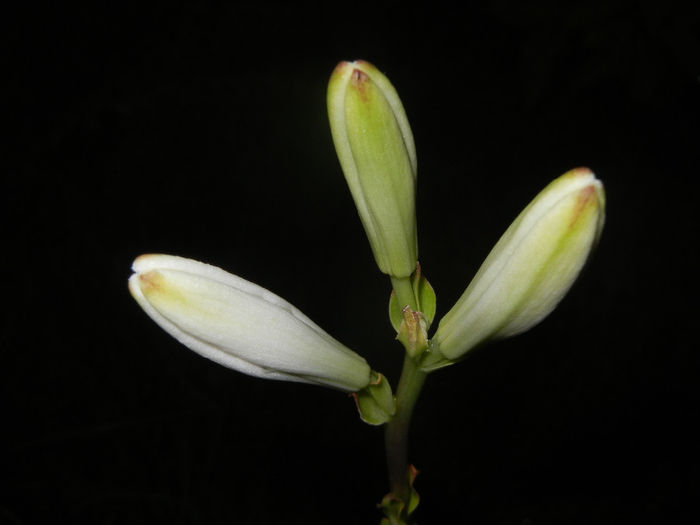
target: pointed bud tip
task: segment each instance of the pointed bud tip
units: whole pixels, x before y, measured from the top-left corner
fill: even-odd
[[[352,67],[352,63],[347,61],[340,61],[336,66],[334,69],[332,74],[333,76],[341,73],[347,69],[348,67]]]
[[[345,60],[341,61],[337,64],[336,69],[339,68],[353,67],[358,66],[362,67],[366,66],[373,67],[370,63],[366,61],[361,59],[347,61]]]
[[[367,74],[359,69],[354,69],[351,74],[350,79],[350,86],[355,89],[359,96],[362,102],[367,103],[369,99],[370,78]]]
[[[339,76],[352,76],[351,81],[353,84],[358,80],[365,81],[369,80],[369,76],[374,72],[378,72],[375,66],[364,60],[358,59],[351,61],[340,61],[335,67],[331,76],[333,78]]]
[[[586,167],[578,167],[568,171],[552,182],[562,183],[568,181],[577,181],[578,184],[585,184],[588,180],[593,184],[599,185],[600,183],[593,171]]]
[[[593,172],[587,167],[580,167],[574,168],[570,170],[569,169],[568,175],[573,177],[588,176],[594,176]]]
[[[150,291],[155,291],[163,288],[163,277],[157,270],[152,270],[147,272],[138,274],[139,284],[144,294]]]
[[[584,212],[590,205],[594,205],[597,201],[597,194],[595,184],[587,185],[579,191],[574,209],[572,213],[569,225],[574,226],[582,216]]]
[[[559,177],[558,176],[558,180],[581,179],[589,178],[590,179],[595,179],[595,175],[591,169],[587,167],[582,166],[569,170]]]
[[[363,69],[370,64],[361,60],[356,60],[354,61],[340,61],[334,69],[332,76],[340,74],[344,74],[351,70],[358,70]]]
[[[137,256],[133,261],[131,269],[136,273],[142,273],[149,270],[153,268],[153,264],[161,255],[148,253]]]
[[[359,69],[355,68],[352,72],[351,77],[351,83],[359,87],[363,84],[369,82],[369,78],[366,73]]]

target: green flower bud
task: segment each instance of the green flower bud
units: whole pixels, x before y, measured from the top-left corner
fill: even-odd
[[[192,260],[168,255],[149,254],[138,257],[133,264],[134,273],[128,281],[131,294],[148,315],[167,332],[192,350],[222,365],[247,374],[268,379],[284,380],[318,384],[350,392],[360,391],[369,385],[373,373],[364,359],[331,337],[295,307],[267,290],[216,267]]]
[[[416,179],[416,156],[412,133],[401,102],[389,80],[372,65],[364,61],[340,62],[333,73],[328,86],[327,102],[332,135],[339,160],[378,265],[383,273],[396,277],[408,277],[415,271],[417,259],[417,233],[415,203]]]
[[[494,247],[457,303],[442,319],[432,342],[444,357],[452,361],[460,358],[468,351],[482,343],[519,334],[531,328],[542,320],[553,310],[573,284],[601,234],[604,221],[604,193],[602,184],[587,168],[579,168],[568,172],[553,181],[522,211]]]

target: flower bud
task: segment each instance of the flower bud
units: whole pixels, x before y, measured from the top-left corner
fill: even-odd
[[[383,273],[397,277],[407,277],[415,271],[417,259],[417,234],[415,204],[416,178],[416,156],[412,133],[399,97],[389,80],[372,65],[364,61],[340,62],[333,73],[328,86],[327,100],[332,136],[340,163],[368,238],[377,264]]]
[[[450,360],[456,360],[481,343],[522,333],[540,322],[553,310],[573,284],[601,233],[604,221],[604,193],[602,184],[587,168],[579,168],[568,172],[553,181],[523,210],[496,244],[459,300],[440,322],[433,341],[443,356]]]
[[[350,392],[361,390],[370,383],[371,369],[363,358],[334,339],[293,306],[267,290],[216,267],[192,260],[168,255],[149,254],[138,257],[133,264],[134,273],[129,280],[129,288],[133,297],[150,317],[167,332],[192,350],[220,364],[247,374],[264,378],[319,384]]]

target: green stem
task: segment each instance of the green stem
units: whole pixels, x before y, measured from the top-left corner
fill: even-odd
[[[407,505],[411,494],[411,488],[409,480],[408,445],[408,432],[413,411],[426,377],[426,373],[419,368],[410,356],[406,354],[401,375],[396,393],[396,415],[387,423],[385,433],[385,443],[389,478],[392,494]],[[416,312],[418,308],[410,277],[399,278],[391,277],[392,285],[398,302],[402,307],[407,305]],[[405,513],[401,516],[394,516],[392,523],[404,523]]]
[[[408,432],[412,413],[424,382],[427,374],[420,369],[407,354],[404,361],[403,368],[396,395],[397,403],[396,415],[386,424],[385,441],[389,479],[393,495],[406,503],[409,499],[411,488],[409,484],[408,465]]]
[[[401,308],[405,307],[407,304],[413,311],[418,311],[417,301],[416,300],[410,277],[397,277],[391,276],[391,282],[397,301]]]

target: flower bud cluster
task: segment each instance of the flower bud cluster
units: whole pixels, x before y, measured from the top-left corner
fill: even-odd
[[[391,277],[394,290],[389,307],[391,321],[409,356],[423,371],[431,371],[459,360],[470,350],[485,343],[524,332],[544,319],[558,304],[575,281],[600,236],[604,222],[605,200],[602,183],[586,168],[573,169],[551,182],[516,218],[491,251],[458,301],[442,318],[432,339],[427,334],[436,311],[435,292],[420,271],[417,258],[416,195],[416,154],[411,130],[401,101],[388,79],[368,62],[340,62],[330,78],[327,100],[331,131],[338,158],[379,269]],[[366,360],[334,339],[289,303],[265,289],[221,269],[189,259],[165,255],[145,255],[135,259],[128,287],[136,301],[157,324],[190,349],[220,364],[253,376],[323,385],[352,393],[364,420],[375,425],[392,419],[396,403],[387,379],[371,369]]]

